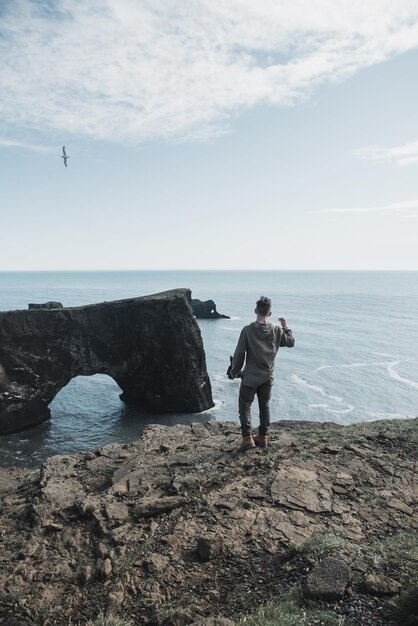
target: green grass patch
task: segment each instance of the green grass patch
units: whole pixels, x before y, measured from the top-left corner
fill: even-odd
[[[352,548],[354,544],[348,540],[342,537],[329,532],[315,534],[302,544],[297,547],[297,551],[301,554],[307,557],[311,557],[315,559],[321,559],[334,553],[337,551],[340,552]]]
[[[362,546],[362,551],[365,557],[371,564],[374,569],[383,568],[390,576],[390,572],[403,573],[409,578],[408,573],[418,571],[418,537],[417,533],[407,532],[400,533]]]
[[[418,568],[418,533],[404,531],[394,535],[370,542],[356,543],[337,535],[325,532],[316,534],[298,547],[297,552],[313,562],[321,560],[330,555],[343,558],[349,562],[358,557],[365,559],[369,564],[372,570],[385,570],[390,574],[391,569],[395,572],[402,570],[413,570]]]
[[[413,418],[411,419],[378,420],[371,422],[361,422],[352,424],[344,427],[349,432],[355,432],[361,435],[370,436],[375,436],[381,434],[394,437],[399,437],[407,439],[413,438],[416,441],[418,437],[418,418]]]

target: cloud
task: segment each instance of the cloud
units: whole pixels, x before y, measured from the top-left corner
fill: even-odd
[[[356,150],[354,153],[358,157],[374,161],[394,162],[398,165],[403,166],[418,163],[418,141],[412,141],[399,146],[385,148],[379,147],[368,147]]]
[[[5,147],[20,148],[32,151],[44,153],[49,153],[57,151],[56,147],[46,146],[44,145],[30,144],[18,141],[8,139],[0,138],[0,147]]]
[[[311,211],[308,213],[339,213],[337,214],[346,213],[402,213],[412,210],[418,210],[418,200],[410,200],[408,201],[403,201],[391,204],[374,207],[356,207],[340,208],[326,209],[315,211]],[[414,217],[414,215],[404,214],[403,217]]]
[[[258,0],[166,0],[156,3],[144,0],[4,0],[0,5],[2,28],[0,40],[0,118],[5,129],[37,131],[46,134],[74,133],[97,139],[136,143],[152,138],[205,140],[228,131],[230,118],[240,111],[261,104],[288,106],[308,97],[321,83],[341,80],[361,70],[418,46],[418,6],[415,0],[332,0]]]

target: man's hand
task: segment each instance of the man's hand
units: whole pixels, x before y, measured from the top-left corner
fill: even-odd
[[[236,376],[234,377],[232,374],[232,362],[233,358],[234,357],[230,356],[230,364],[227,370],[227,375],[230,380],[232,380],[235,378],[243,378],[243,371],[238,372]]]
[[[281,325],[283,329],[286,329],[287,327],[287,320],[284,318],[280,317],[278,318]]]

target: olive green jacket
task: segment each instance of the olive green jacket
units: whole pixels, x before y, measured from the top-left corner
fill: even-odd
[[[257,322],[253,322],[242,329],[236,349],[233,357],[231,369],[231,377],[236,378],[243,366],[245,361],[245,365],[242,384],[253,387],[257,387],[268,380],[273,381],[274,364],[277,353],[280,347],[293,347],[295,343],[292,331],[288,328],[284,329],[279,326],[275,326],[271,323],[261,324]]]

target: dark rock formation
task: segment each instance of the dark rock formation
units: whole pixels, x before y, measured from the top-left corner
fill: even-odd
[[[62,309],[63,307],[62,303],[53,301],[49,301],[47,302],[42,304],[30,303],[28,305],[28,309]]]
[[[203,319],[218,319],[222,318],[226,319],[230,319],[230,317],[226,315],[221,314],[217,311],[215,302],[212,300],[202,301],[198,299],[192,299],[191,303],[194,315],[198,318]]]
[[[80,307],[49,310],[26,310],[0,313],[0,434],[18,431],[40,423],[49,417],[50,413],[48,406],[59,391],[76,375],[110,374],[122,389],[121,399],[126,402],[140,405],[153,412],[199,412],[213,406],[210,382],[207,372],[201,335],[190,306],[190,290],[178,289],[150,296]]]

